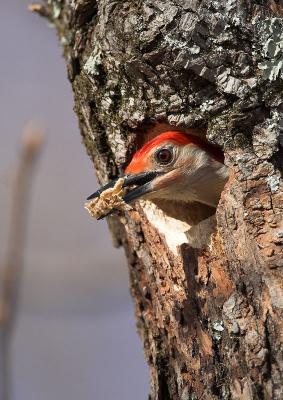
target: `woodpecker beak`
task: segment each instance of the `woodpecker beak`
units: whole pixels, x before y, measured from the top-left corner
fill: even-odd
[[[153,187],[152,182],[155,178],[164,174],[161,170],[160,172],[156,171],[147,171],[149,172],[144,172],[136,174],[122,176],[124,180],[123,188],[128,188],[132,186],[136,186],[134,188],[129,190],[122,199],[128,204],[142,196],[152,191]],[[100,194],[104,192],[107,189],[114,187],[118,179],[107,184],[103,186],[95,192],[88,197],[87,200],[90,200],[100,196]]]

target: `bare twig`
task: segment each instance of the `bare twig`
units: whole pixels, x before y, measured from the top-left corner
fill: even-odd
[[[10,343],[15,319],[17,312],[18,295],[20,286],[22,269],[27,217],[31,179],[37,157],[42,144],[43,138],[42,132],[32,129],[23,138],[18,168],[14,183],[11,204],[11,212],[6,256],[2,270],[3,274],[0,283],[1,287],[0,296],[0,400],[8,400],[10,395]]]
[[[34,3],[32,3],[28,5],[28,10],[32,12],[36,13],[43,17],[47,17],[50,18],[50,16],[51,16],[49,11],[44,4]]]

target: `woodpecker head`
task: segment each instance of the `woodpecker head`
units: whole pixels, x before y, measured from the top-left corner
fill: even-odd
[[[227,169],[223,163],[223,156],[221,151],[217,148],[205,142],[197,136],[177,131],[168,131],[159,135],[145,144],[142,148],[135,153],[131,161],[125,171],[125,176],[124,187],[129,187],[136,186],[125,194],[124,199],[125,203],[130,203],[137,199],[142,198],[151,200],[158,199],[164,199],[174,201],[190,202],[195,201],[211,206],[216,207],[222,190],[228,177],[228,173]],[[114,185],[115,181],[103,187],[88,198],[89,199],[99,196],[104,190]]]

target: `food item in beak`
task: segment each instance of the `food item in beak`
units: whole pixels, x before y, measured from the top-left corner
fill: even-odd
[[[123,197],[126,193],[126,189],[122,187],[124,183],[124,178],[119,178],[113,187],[105,190],[97,197],[86,203],[84,207],[90,213],[92,217],[98,219],[102,218],[114,210],[129,210],[131,207],[124,202]]]

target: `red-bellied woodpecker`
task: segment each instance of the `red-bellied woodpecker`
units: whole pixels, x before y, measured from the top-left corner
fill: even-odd
[[[150,200],[159,199],[164,199],[174,201],[191,202],[196,201],[216,208],[221,192],[228,177],[228,169],[223,163],[223,155],[221,151],[214,146],[207,143],[197,136],[177,131],[168,131],[159,135],[148,142],[139,150],[135,153],[131,161],[125,171],[123,187],[130,187],[135,186],[125,194],[123,199],[126,203],[130,203],[137,199],[142,198]],[[88,200],[99,196],[104,190],[114,186],[115,182],[111,182],[100,189],[87,198]]]

